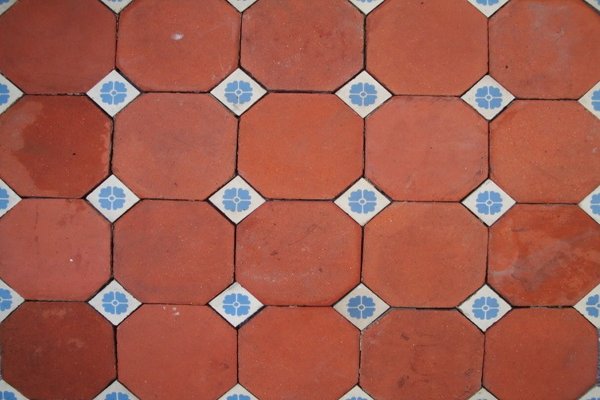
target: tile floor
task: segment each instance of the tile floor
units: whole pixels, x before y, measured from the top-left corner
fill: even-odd
[[[600,313],[600,0],[0,0],[0,400],[295,400],[600,400],[598,357]]]

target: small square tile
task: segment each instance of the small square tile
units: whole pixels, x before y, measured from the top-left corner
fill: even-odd
[[[491,326],[503,317],[512,307],[487,285],[486,284],[459,306],[460,311],[484,332]]]
[[[228,2],[234,6],[238,11],[242,12],[245,10],[257,1],[258,0],[228,0]]]
[[[390,200],[381,193],[371,184],[366,179],[361,178],[345,192],[335,200],[335,204],[361,225],[364,225],[380,212],[388,205],[390,204]]]
[[[482,389],[469,398],[469,400],[498,400],[498,399],[484,388],[482,388]]]
[[[264,198],[257,192],[240,176],[237,176],[229,182],[209,198],[209,201],[225,214],[231,221],[237,224],[265,202]]]
[[[218,399],[219,400],[259,400],[247,390],[242,386],[242,385],[238,384]]]
[[[99,395],[94,398],[94,400],[138,400],[138,398],[134,395],[124,386],[118,381],[115,381],[103,391]]]
[[[21,393],[11,386],[6,382],[2,380],[0,382],[0,394],[2,395],[0,398],[4,400],[29,400],[25,397]]]
[[[491,180],[488,179],[461,202],[465,206],[470,210],[480,219],[489,226],[494,223],[512,207],[516,202],[505,192]]]
[[[259,301],[253,295],[238,283],[236,282],[212,300],[209,305],[232,325],[236,327],[245,321],[258,311],[264,305]]]
[[[134,0],[100,0],[109,7],[113,12],[118,13],[120,12],[132,2]]]
[[[266,90],[242,70],[238,68],[211,91],[211,94],[238,116],[242,114],[262,97],[266,94]]]
[[[579,399],[580,400],[596,400],[600,399],[600,386],[595,386]]]
[[[599,82],[578,100],[581,104],[588,110],[598,118],[600,118],[600,82]]]
[[[357,327],[362,330],[368,326],[389,308],[390,306],[363,284],[360,284],[335,305],[334,308],[337,311]]]
[[[468,0],[469,2],[488,18],[490,17],[510,0]]]
[[[382,105],[385,101],[391,97],[391,93],[387,90],[367,72],[364,70],[335,93],[342,100],[363,118]]]
[[[584,0],[597,10],[600,11],[600,0]]]
[[[366,15],[368,14],[385,1],[383,0],[348,0],[357,7],[360,11]]]
[[[600,223],[600,186],[599,186],[587,196],[579,203],[579,207],[580,207],[597,222]]]
[[[127,291],[114,279],[93,298],[88,302],[94,308],[114,325],[118,325],[137,308],[142,304]]]
[[[0,178],[0,218],[5,214],[17,204],[21,201],[21,198]]]
[[[6,11],[12,6],[16,3],[17,0],[0,0],[0,15]]]
[[[575,305],[574,308],[578,311],[600,330],[600,285],[598,285]]]
[[[362,390],[359,386],[356,386],[353,388],[347,393],[338,400],[374,400],[374,399]]]
[[[4,281],[0,280],[0,322],[10,315],[18,306],[24,302],[24,299],[13,289],[7,284]]]
[[[108,178],[87,196],[87,200],[101,213],[111,222],[115,221],[140,200],[123,182],[122,182],[114,175],[112,175]]]
[[[21,97],[23,96],[23,92],[4,76],[0,74],[0,114],[2,113]],[[1,10],[2,5],[0,5],[0,15],[2,8]]]
[[[514,96],[506,89],[490,76],[486,75],[461,97],[463,100],[470,105],[486,119],[491,120],[505,108],[510,103],[514,100]]]
[[[124,108],[141,93],[121,75],[117,71],[113,70],[92,88],[86,94],[94,101],[108,114],[112,117]]]

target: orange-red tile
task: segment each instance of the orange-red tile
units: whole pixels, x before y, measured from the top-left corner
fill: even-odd
[[[223,0],[180,0],[173,2],[158,0],[146,0],[134,2],[122,12],[119,21],[119,37],[117,53],[117,64],[121,71],[142,89],[157,91],[209,91],[237,67],[238,61],[240,29],[241,18],[238,12]]]
[[[492,226],[490,231],[489,266],[488,280],[491,285],[513,305],[574,305],[600,282],[600,226],[577,206],[552,205],[517,205]]]
[[[465,0],[387,0],[367,17],[367,69],[396,94],[412,94],[461,95],[487,72],[487,24],[486,17]]]
[[[80,96],[26,96],[0,116],[0,174],[15,191],[22,196],[71,197],[82,197],[104,178],[108,172],[110,134],[112,121],[88,99]]]
[[[87,91],[114,67],[116,28],[116,20],[114,14],[98,0],[20,0],[3,15],[0,27],[0,70],[14,83],[27,93],[82,93]]]
[[[358,284],[360,279],[361,245],[361,228],[335,205],[329,202],[286,202],[278,201],[265,204],[252,214],[239,225],[237,233],[236,276],[238,281],[264,304],[285,305],[331,305]]]
[[[598,343],[597,330],[573,309],[520,309],[514,310],[490,329],[486,335],[485,350],[484,385],[502,400],[542,399],[553,400],[577,399],[595,384],[598,355]]]
[[[394,203],[371,221],[365,228],[363,272],[364,283],[390,305],[408,307],[455,307],[483,284],[485,278],[487,234],[486,228],[460,204],[430,203]]]
[[[116,376],[114,336],[111,324],[88,305],[83,303],[49,302],[25,302],[13,314],[0,325],[0,344],[2,348],[2,378],[30,399],[51,399],[76,400],[93,398],[109,384]]]
[[[194,94],[147,94],[138,99],[117,116],[115,124],[113,168],[116,175],[121,178],[139,197],[187,199],[205,199],[233,176],[235,166],[237,125],[236,119],[210,95]]]
[[[360,385],[377,400],[415,399],[457,399],[466,400],[480,388],[483,359],[484,338],[480,331],[457,311],[413,310],[393,310],[365,331],[361,340],[361,360]]]
[[[114,277],[141,302],[205,304],[225,288],[233,279],[233,245],[234,230],[232,225],[213,208],[206,203],[173,201],[143,201],[117,222],[114,231]]]
[[[491,124],[490,148],[491,158],[491,178],[518,202],[564,202],[577,203],[590,193],[599,183],[600,162],[600,121],[578,103],[570,101],[517,101]]]
[[[293,308],[282,308],[268,307],[239,330],[239,377],[240,383],[262,400],[273,400],[338,399],[357,383],[358,377],[359,347],[359,332],[331,308],[315,308],[311,307]]]
[[[160,399],[175,398],[183,400],[209,400],[217,398],[233,386],[236,381],[236,331],[208,307],[198,306],[144,305],[119,326],[117,332],[118,375],[120,381],[142,399]]]
[[[244,13],[241,56],[241,64],[260,82],[270,89],[305,90],[334,90],[347,81],[363,67],[363,19],[359,11],[346,0],[286,0],[261,0]]]
[[[338,98],[334,95],[308,94],[271,94],[242,116],[240,124],[239,145],[239,171],[263,196],[277,198],[334,198],[355,180],[359,178],[362,172],[363,124],[361,118]]]
[[[459,99],[451,98],[417,97],[395,97],[366,121],[366,176],[379,188],[396,200],[445,200],[460,201],[487,177],[488,132],[485,120],[480,117],[466,104]]]
[[[489,33],[490,59],[490,73],[517,97],[534,98],[567,98],[578,99],[596,83],[600,75],[600,48],[596,39],[600,36],[600,26],[597,13],[584,1],[560,0],[521,0],[508,2],[490,21]]]
[[[86,202],[82,200],[72,200],[28,199],[21,202],[13,209],[0,219],[0,277],[26,299],[47,300],[88,300],[110,278],[110,224]]]

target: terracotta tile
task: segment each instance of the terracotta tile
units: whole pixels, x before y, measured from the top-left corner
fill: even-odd
[[[20,0],[3,15],[0,27],[0,70],[14,83],[27,93],[84,93],[114,67],[116,28],[116,19],[112,12],[98,1],[92,0]]]
[[[593,288],[600,283],[600,226],[576,206],[524,205],[517,205],[492,227],[490,232],[489,267],[488,279],[490,284],[514,305],[574,305]]]
[[[142,399],[164,399],[169,398],[201,400],[215,399],[236,384],[236,331],[208,307],[198,306],[144,305],[118,327],[117,334],[118,366],[119,380]]]
[[[392,310],[364,332],[361,341],[361,360],[360,385],[377,400],[416,399],[466,399],[479,390],[482,372],[484,340],[483,334],[457,311],[413,310]]]
[[[563,202],[578,203],[598,185],[598,171],[600,171],[600,158],[597,153],[600,148],[600,121],[575,101],[517,101],[491,124],[491,178],[519,202]]]
[[[210,95],[190,94],[148,94],[143,96],[118,115],[115,124],[113,168],[115,173],[140,197],[189,199],[205,199],[233,175],[235,166],[237,127],[237,120],[228,112]]]
[[[535,0],[520,0],[507,3],[490,21],[489,31],[490,61],[490,73],[511,91],[517,97],[544,98],[578,98],[597,82],[600,75],[600,47],[595,39],[600,36],[600,26],[596,12],[582,1],[560,0],[550,0],[542,2]]]
[[[0,116],[0,174],[15,191],[22,196],[69,197],[81,197],[106,176],[108,169],[111,120],[87,98],[78,96],[26,96]]]
[[[461,99],[424,97],[395,97],[366,121],[366,176],[380,188],[393,198],[403,200],[460,200],[487,177],[487,158],[488,136],[487,125],[483,119],[478,117]]]
[[[0,220],[0,255],[0,277],[26,299],[47,300],[87,300],[110,278],[110,225],[104,218],[95,212],[91,206],[82,200],[70,200],[28,199],[22,201]]]
[[[239,330],[239,379],[241,384],[262,400],[289,399],[338,399],[356,384],[358,377],[359,345],[359,332],[331,308],[315,308],[311,307],[293,308],[282,308],[268,307]]]
[[[465,0],[386,0],[383,4],[372,12],[367,19],[367,69],[396,94],[412,94],[459,95],[463,93],[487,72],[487,18]]]
[[[284,305],[331,305],[360,282],[361,245],[361,228],[333,204],[328,202],[288,202],[278,201],[265,204],[240,224],[237,233],[236,272],[237,280],[265,304]]]
[[[363,125],[361,118],[334,95],[304,94],[271,94],[242,116],[240,124],[239,143],[239,172],[245,178],[265,197],[285,198],[334,198],[362,174]]]
[[[455,307],[483,284],[485,279],[486,259],[487,229],[459,204],[427,203],[394,203],[371,221],[365,228],[363,272],[363,278],[366,285],[392,306],[415,307]]]
[[[575,399],[584,394],[595,382],[598,353],[598,341],[596,329],[573,309],[539,309],[520,309],[514,310],[489,330],[486,336],[485,350],[484,385],[501,400],[539,399],[556,400]]]
[[[110,323],[85,303],[42,302],[27,302],[22,305],[6,320],[0,326],[0,344],[2,348],[2,377],[29,399],[59,399],[68,400],[91,399],[112,381],[116,375],[114,342],[113,331]]]
[[[233,7],[220,0],[180,0],[176,2],[165,2],[161,0],[135,1],[120,14],[119,25],[119,37],[117,53],[117,65],[125,74],[142,89],[158,91],[208,91],[237,67],[238,61],[240,29],[240,15]]]
[[[222,217],[212,207],[205,203],[166,201],[143,201],[116,223],[114,235],[114,277],[137,298],[143,302],[188,303],[205,304],[233,281],[233,226]]]
[[[348,2],[343,0],[329,0],[325,2],[321,0],[261,0],[244,13],[242,38],[241,61],[243,67],[270,89],[303,90],[334,90],[348,80],[363,67],[363,19],[359,11]]]

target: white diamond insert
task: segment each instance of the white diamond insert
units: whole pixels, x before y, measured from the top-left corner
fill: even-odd
[[[336,93],[337,96],[355,111],[359,115],[364,118],[380,106],[391,97],[391,93],[386,89],[366,71],[363,71],[347,83],[340,89]]]
[[[265,202],[264,198],[257,192],[240,176],[237,176],[229,182],[209,198],[209,201],[228,217],[231,221],[237,224]]]
[[[380,192],[370,183],[366,179],[361,178],[345,192],[335,200],[335,204],[339,207],[358,223],[363,226],[390,204],[390,200]]]
[[[363,330],[374,321],[389,308],[389,305],[363,284],[361,283],[342,299],[334,305],[334,309],[347,319],[359,329]]]
[[[595,386],[583,396],[579,399],[582,400],[594,400],[599,397],[600,397],[600,386]]]
[[[114,175],[111,175],[86,197],[86,198],[95,208],[111,222],[115,221],[140,200],[129,188]]]
[[[9,392],[13,394],[15,396],[16,400],[28,400],[28,398],[27,398],[14,388],[5,381],[4,380],[0,380],[0,391],[5,392]]]
[[[498,400],[498,399],[484,388],[482,388],[482,389],[469,398],[469,400]]]
[[[99,395],[94,398],[94,400],[106,400],[106,397],[111,394],[116,394],[115,400],[121,400],[122,397],[117,396],[121,394],[129,396],[125,398],[128,400],[140,400],[136,396],[131,393],[127,388],[118,381],[115,381],[103,391]]]
[[[17,0],[7,0],[9,1],[3,4],[0,4],[0,15],[2,14],[15,4]]]
[[[258,0],[228,0],[228,2],[236,8],[239,12],[243,12],[245,10],[257,1]]]
[[[132,2],[132,0],[100,0],[115,13],[119,13],[120,12]]]
[[[494,223],[512,207],[516,202],[496,184],[492,180],[488,179],[476,189],[466,198],[461,203],[470,210],[480,219],[486,224],[490,226]]]
[[[235,328],[245,321],[262,308],[263,304],[239,283],[235,282],[229,287],[210,302],[209,305],[231,324]]]
[[[503,317],[512,307],[505,301],[493,290],[488,285],[484,285],[474,294],[470,297],[458,307],[460,311],[484,332],[491,326]]]
[[[7,109],[15,102],[21,97],[23,96],[23,92],[9,80],[4,76],[0,74],[0,115]],[[2,9],[0,4],[0,14],[2,13]]]
[[[266,90],[242,70],[238,68],[211,91],[211,94],[238,116],[242,114],[262,97],[266,94]]]
[[[118,325],[142,304],[139,301],[119,284],[116,280],[113,280],[105,287],[93,298],[88,303],[93,307],[108,320],[114,325]]]
[[[0,178],[0,218],[5,214],[17,204],[21,201],[21,198]]]
[[[579,203],[579,207],[581,208],[589,215],[598,223],[600,224],[600,186],[599,186],[587,196]]]
[[[112,117],[124,108],[137,97],[140,93],[131,83],[115,70],[113,70],[99,82],[87,92],[87,95],[103,109],[108,114]]]
[[[385,1],[383,0],[348,0],[357,7],[362,13],[366,15],[368,14]]]
[[[579,99],[579,103],[583,105],[584,107],[598,118],[600,118],[600,82],[599,82]],[[598,8],[600,11],[600,4]]]
[[[580,313],[587,319],[598,329],[600,329],[600,284],[597,286],[579,301],[574,307]]]
[[[362,390],[359,386],[355,386],[347,393],[338,400],[358,400],[362,399],[367,400],[374,400],[374,399]]]
[[[467,103],[488,120],[491,120],[513,101],[515,98],[510,92],[490,76],[486,75],[461,97]]]
[[[597,0],[584,0],[597,10],[600,11],[600,2]]]
[[[232,396],[237,395],[236,400],[241,400],[243,399],[239,397],[241,396],[246,396],[251,400],[258,400],[256,397],[241,385],[237,384],[230,390],[218,399],[219,400],[228,400],[229,396]]]
[[[471,4],[487,17],[490,17],[503,6],[510,0],[500,0],[492,4],[492,1],[484,0],[468,0]]]
[[[6,318],[20,305],[24,302],[24,299],[13,289],[6,283],[0,279],[0,323]]]

